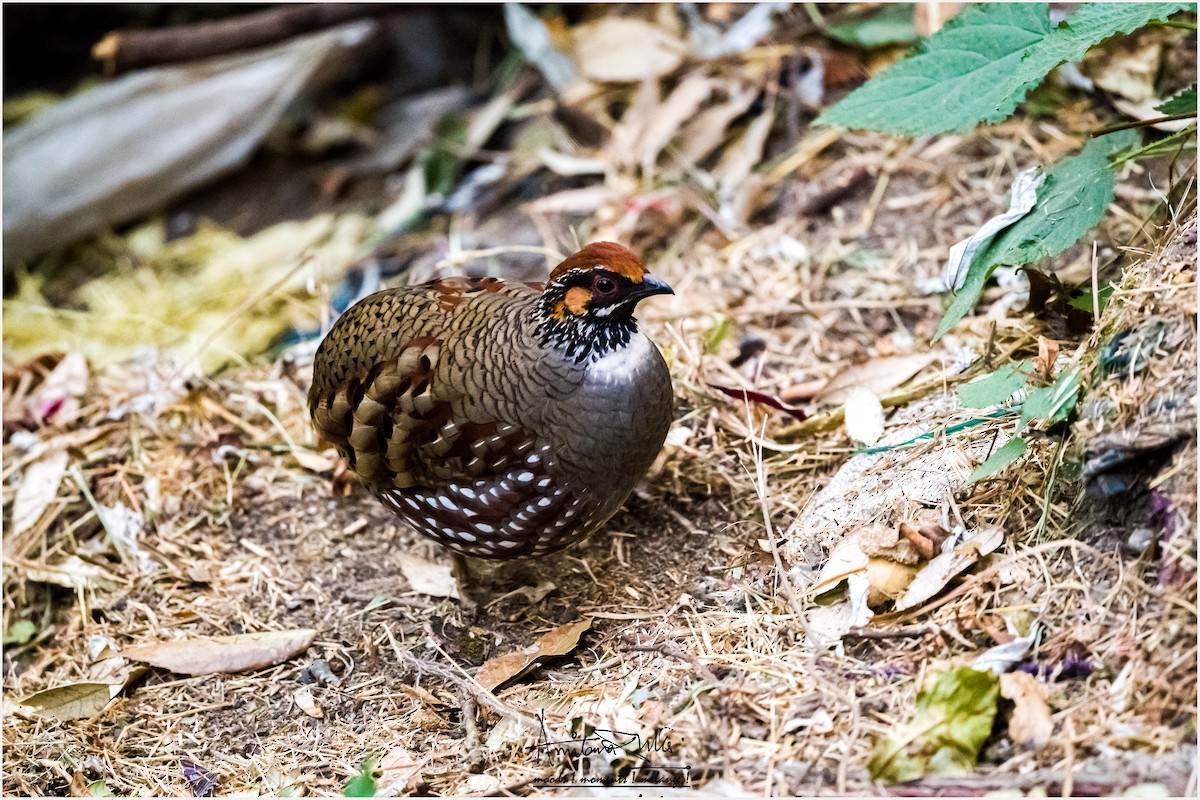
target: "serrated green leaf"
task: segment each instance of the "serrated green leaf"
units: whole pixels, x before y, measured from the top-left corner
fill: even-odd
[[[1053,425],[1066,419],[1075,405],[1081,385],[1081,374],[1076,368],[1063,371],[1051,386],[1033,390],[1022,405],[1021,416],[1021,428],[1036,419],[1048,425]]]
[[[1168,116],[1197,113],[1197,86],[1195,82],[1189,87],[1183,90],[1162,104],[1155,107],[1156,111]]]
[[[968,270],[965,280],[944,316],[934,337],[935,341],[947,332],[974,307],[987,281],[999,265],[1021,266],[1057,255],[1071,246],[1099,222],[1113,197],[1115,184],[1108,158],[1111,154],[1130,147],[1140,138],[1137,132],[1128,129],[1092,139],[1080,154],[1058,161],[1048,169],[1046,179],[1039,192],[1037,203],[1029,214],[1005,230],[977,253]]]
[[[966,484],[970,485],[978,481],[995,475],[1018,459],[1027,450],[1027,441],[1021,437],[1013,437],[1002,446],[994,451],[980,466],[975,469],[967,479]]]
[[[1025,386],[1034,366],[1031,361],[1025,360],[1004,365],[992,373],[959,386],[956,391],[962,405],[967,408],[987,408],[1005,402],[1018,390]]]
[[[1063,63],[1082,59],[1090,48],[1118,34],[1134,32],[1153,20],[1165,20],[1178,11],[1195,7],[1195,3],[1133,3],[1095,2],[1082,5],[1069,17],[1050,32],[1044,40],[1022,55],[1020,68],[997,87],[996,91],[1013,101],[1013,107],[1024,98],[1026,92],[1038,85],[1051,70]]]
[[[1028,92],[1039,84],[1052,69],[1064,62],[1078,60],[1091,47],[1116,34],[1132,32],[1154,19],[1165,19],[1175,12],[1192,6],[1185,3],[1093,3],[1082,6],[1064,23],[1052,28],[1047,3],[987,3],[965,9],[920,45],[916,53],[886,70],[821,115],[816,124],[839,125],[896,134],[924,135],[967,131],[980,122],[996,122],[1010,115]]]
[[[917,52],[871,80],[819,116],[816,124],[839,125],[898,134],[929,135],[951,131],[967,131],[981,120],[999,120],[1015,109],[1016,101],[1006,108],[1001,107],[1004,96],[997,97],[992,89],[1020,67],[1022,55],[1051,32],[1047,3],[992,4],[967,7],[919,46]]]
[[[826,28],[824,33],[830,37],[843,43],[869,49],[888,45],[914,42],[919,38],[914,21],[914,5],[907,3],[889,3],[879,8],[877,12],[868,16]]]
[[[980,749],[992,731],[999,693],[998,677],[989,672],[963,667],[931,674],[917,697],[915,709],[910,719],[894,733],[878,743],[868,765],[871,775],[876,779],[892,783],[916,780],[932,772],[942,774],[967,771],[973,768]]]
[[[343,793],[344,797],[374,797],[377,789],[375,776],[376,760],[375,756],[366,756],[361,763],[359,773],[348,780],[344,787]]]
[[[2,636],[2,645],[19,644],[24,644],[30,641],[37,632],[37,627],[31,620],[16,620],[9,627],[8,631]]]

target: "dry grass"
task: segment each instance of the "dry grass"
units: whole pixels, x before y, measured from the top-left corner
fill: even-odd
[[[537,779],[570,780],[573,764],[533,752],[522,717],[542,713],[555,734],[576,722],[670,739],[659,763],[688,765],[693,787],[767,795],[875,792],[865,766],[875,742],[907,716],[923,674],[1007,640],[1006,620],[1036,620],[1045,634],[1029,659],[1046,667],[1039,684],[1053,712],[1055,736],[1039,750],[1018,746],[1001,730],[984,751],[977,776],[908,787],[917,792],[979,793],[996,787],[1110,792],[1146,780],[1193,793],[1196,681],[1194,220],[1137,232],[1158,199],[1144,170],[1124,176],[1117,206],[1095,237],[1126,272],[1094,338],[1062,350],[1089,370],[1109,337],[1157,313],[1178,333],[1136,381],[1088,380],[1088,397],[1109,397],[1108,428],[1138,427],[1150,397],[1174,392],[1192,412],[1190,433],[1151,479],[1173,517],[1162,545],[1133,554],[1122,543],[1149,513],[1097,511],[1081,490],[1074,439],[1046,435],[1019,467],[954,495],[933,510],[948,520],[1004,528],[1005,545],[928,603],[905,613],[884,613],[833,650],[814,645],[805,628],[815,606],[802,581],[837,542],[795,523],[855,449],[837,420],[807,426],[714,393],[708,383],[795,394],[869,359],[926,350],[942,309],[914,285],[938,271],[949,247],[994,214],[1015,171],[1077,145],[1050,122],[1015,120],[977,135],[903,144],[868,135],[809,134],[770,153],[783,166],[732,203],[733,223],[697,224],[724,216],[666,154],[654,179],[611,157],[606,186],[618,188],[584,218],[513,205],[496,214],[552,249],[570,249],[572,239],[621,238],[655,254],[653,269],[677,289],[674,301],[648,304],[642,319],[670,360],[679,406],[670,443],[640,490],[604,533],[562,554],[477,575],[479,593],[493,601],[472,618],[455,603],[410,591],[397,564],[401,553],[445,560],[359,489],[331,483],[333,462],[314,452],[303,404],[310,366],[303,347],[277,363],[255,362],[205,377],[163,355],[92,371],[77,397],[43,426],[36,423],[40,388],[55,359],[5,364],[4,500],[7,508],[30,467],[63,448],[69,465],[55,498],[35,525],[5,540],[5,621],[33,619],[37,636],[5,651],[4,794],[67,794],[101,779],[118,795],[188,795],[184,759],[214,772],[218,793],[337,794],[368,752],[413,759],[411,788],[438,794],[551,794]],[[185,636],[315,627],[319,638],[306,655],[251,674],[182,677],[154,670],[89,718],[62,723],[14,711],[16,699],[94,675],[88,645],[102,636],[117,647]],[[1038,322],[992,304],[1005,294],[994,288],[912,384],[928,386],[888,423],[933,430],[970,416],[943,401],[963,349],[994,360],[1037,356]],[[493,698],[468,680],[476,666],[582,614],[595,620],[574,654],[542,666]],[[933,456],[977,462],[1005,423],[994,422],[883,457],[858,493]],[[122,503],[147,522],[136,546],[122,553],[94,511]],[[103,567],[113,580],[63,588],[63,566],[72,554]],[[1064,280],[1083,280],[1091,270],[1091,247],[1079,247],[1059,259]],[[621,775],[632,763],[624,753],[574,766],[590,777]],[[549,580],[555,588],[536,604],[511,591]],[[307,685],[323,717],[306,715],[293,695]],[[1192,250],[1155,253],[1187,229]],[[315,659],[326,659],[339,685],[314,679]],[[762,351],[735,368],[730,362],[757,339]],[[1149,257],[1114,252],[1128,242],[1148,250]],[[314,318],[327,286],[305,299]]]

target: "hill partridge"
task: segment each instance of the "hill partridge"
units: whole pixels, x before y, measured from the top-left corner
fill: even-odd
[[[499,559],[534,557],[556,551],[595,532],[618,510],[659,452],[671,421],[673,401],[669,371],[660,351],[639,329],[633,314],[637,303],[652,295],[674,293],[666,283],[650,275],[635,254],[617,243],[594,242],[557,265],[546,284],[504,282],[494,278],[447,278],[416,286],[381,291],[360,301],[339,318],[317,350],[308,405],[318,433],[346,458],[350,467],[383,503],[420,532],[463,555]]]

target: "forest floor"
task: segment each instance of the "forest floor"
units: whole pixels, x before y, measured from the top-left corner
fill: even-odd
[[[605,780],[642,792],[784,795],[849,794],[1118,793],[1138,784],[1159,784],[1170,794],[1196,793],[1195,192],[1163,202],[1179,168],[1166,159],[1121,170],[1114,204],[1096,232],[1055,260],[1054,273],[1068,286],[1088,281],[1098,260],[1116,290],[1093,327],[1069,334],[1053,314],[1024,313],[1007,286],[990,287],[975,312],[933,345],[943,299],[920,286],[940,273],[949,249],[1003,209],[1015,174],[1074,152],[1099,121],[1094,97],[1075,97],[1054,116],[1022,117],[969,134],[906,141],[791,124],[787,106],[734,113],[739,87],[776,92],[777,52],[692,65],[678,79],[703,81],[731,107],[703,174],[666,143],[695,115],[670,121],[670,97],[633,96],[605,145],[586,154],[600,166],[588,180],[550,176],[531,199],[512,183],[488,204],[443,214],[388,246],[396,283],[427,278],[434,266],[524,277],[546,268],[543,258],[490,250],[514,244],[569,252],[577,239],[630,242],[677,294],[644,304],[638,318],[666,355],[676,386],[676,418],[663,453],[625,509],[589,541],[533,563],[472,566],[473,612],[455,598],[447,553],[416,535],[342,473],[331,451],[318,452],[305,410],[313,341],[215,369],[194,356],[211,337],[102,359],[77,338],[50,357],[13,358],[6,300],[4,402],[4,795],[336,795],[373,758],[378,794],[606,794]],[[1000,683],[1004,697],[974,771],[885,788],[867,767],[885,740],[913,718],[926,679],[1028,638],[1011,660],[1031,680]],[[1075,421],[1030,438],[1029,453],[1004,471],[968,486],[963,479],[1015,429],[1015,416],[989,417],[956,404],[955,385],[1023,357],[1082,370],[1084,390]],[[874,618],[848,596],[829,557],[849,535],[892,535],[880,550],[895,553],[900,525],[941,535],[995,531],[996,540],[909,608],[896,610],[897,591],[868,600]],[[344,274],[363,263],[319,253],[365,219],[341,210],[287,230],[310,244],[267,298],[305,324],[317,325]],[[207,659],[203,637],[313,629],[302,651],[256,670],[215,675],[141,666],[128,649],[173,640],[199,642],[184,659]],[[941,431],[918,446],[862,455],[843,423],[837,389],[858,385],[889,399],[884,444]],[[1128,487],[1090,493],[1080,463],[1119,451]],[[485,661],[532,648],[537,662],[491,691],[476,680]],[[1129,379],[1103,371],[1115,337],[1145,342],[1145,365]],[[807,422],[711,387],[760,392],[811,412]],[[665,143],[635,164],[616,141]],[[199,230],[205,249],[227,244],[212,228]],[[228,303],[229,322],[245,317],[245,295]],[[595,751],[583,759],[570,737],[589,736]],[[525,98],[526,120],[551,115]],[[931,554],[897,557],[917,570]]]

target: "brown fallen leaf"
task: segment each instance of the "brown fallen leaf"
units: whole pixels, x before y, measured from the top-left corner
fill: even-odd
[[[519,676],[536,663],[546,658],[568,654],[575,648],[581,635],[591,627],[592,620],[589,616],[579,620],[556,627],[539,638],[534,644],[522,650],[494,657],[484,663],[475,675],[475,680],[486,689],[490,691]]]
[[[808,596],[816,597],[837,587],[850,575],[867,569],[869,559],[863,551],[857,535],[849,534],[832,550],[814,581],[808,588]]]
[[[292,449],[291,454],[296,461],[302,468],[318,474],[331,473],[336,465],[337,459],[335,455],[324,452],[320,453],[296,447]]]
[[[308,687],[302,687],[293,693],[293,698],[299,708],[307,715],[314,718],[323,718],[323,712],[317,704],[315,699],[311,691]]]
[[[724,86],[727,100],[708,107],[692,118],[680,132],[678,136],[680,159],[684,164],[693,164],[702,161],[721,145],[730,135],[729,130],[734,121],[748,110],[758,96],[758,87],[729,80]]]
[[[935,361],[938,356],[934,353],[916,353],[912,354],[874,358],[861,364],[852,365],[835,375],[816,396],[816,401],[825,404],[836,405],[845,403],[849,390],[858,387],[866,388],[880,396],[885,396]]]
[[[867,601],[869,607],[877,607],[901,595],[912,581],[917,571],[916,566],[904,564],[884,558],[871,557],[866,568],[870,589]]]
[[[31,695],[19,701],[19,705],[29,708],[40,715],[60,722],[88,718],[101,711],[124,687],[124,683],[79,682],[50,688]]]
[[[284,662],[307,649],[314,639],[317,631],[310,629],[295,629],[228,636],[196,638],[131,647],[122,651],[125,657],[181,674],[193,675],[249,671]]]
[[[982,557],[994,551],[1003,543],[1004,530],[997,526],[981,527],[956,546],[952,551],[940,553],[919,571],[904,594],[895,604],[896,610],[903,611],[920,605],[937,595],[951,580],[979,561]]]
[[[53,584],[73,589],[91,589],[108,590],[114,588],[117,584],[116,578],[102,567],[82,559],[77,555],[71,555],[58,564],[48,565],[32,563],[24,563],[20,565],[29,581]]]
[[[448,704],[428,690],[416,685],[402,684],[398,688],[403,693],[424,704],[436,707],[446,707]]]
[[[378,763],[376,767],[380,774],[376,781],[376,796],[395,796],[407,794],[420,783],[422,762],[417,761],[408,750],[398,744],[388,752]]]
[[[1040,748],[1049,742],[1053,732],[1053,724],[1050,709],[1043,696],[1039,684],[1034,676],[1024,672],[1013,672],[1000,675],[1000,689],[1002,696],[1014,702],[1014,708],[1009,721],[1008,729],[1010,736],[1015,743]]]
[[[649,22],[634,18],[608,16],[597,20],[579,25],[572,29],[576,58],[582,73],[589,79],[604,82],[631,82],[664,75],[679,66],[687,52],[687,45],[668,31]]]
[[[402,553],[398,558],[401,571],[413,591],[432,597],[446,597],[452,599],[460,599],[459,589],[450,562],[440,563],[432,562]]]
[[[657,114],[649,121],[640,138],[637,155],[644,174],[651,174],[662,150],[679,132],[684,123],[693,118],[700,107],[712,93],[717,81],[700,73],[692,73],[682,80],[679,84],[663,102]]]
[[[68,788],[68,792],[71,797],[91,797],[87,787],[89,782],[84,774],[76,769],[73,774]]]
[[[1038,344],[1037,373],[1042,376],[1048,381],[1052,378],[1055,366],[1060,349],[1060,342],[1039,335]]]
[[[49,505],[56,499],[60,485],[68,464],[68,453],[64,450],[53,450],[27,467],[13,502],[11,527],[7,530],[10,537],[17,536],[37,523]]]

